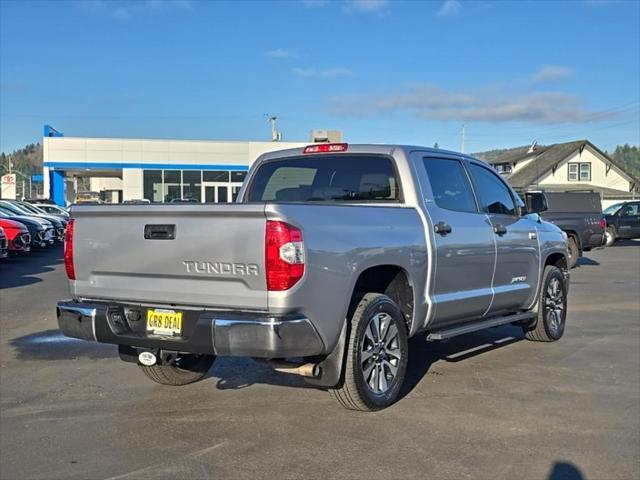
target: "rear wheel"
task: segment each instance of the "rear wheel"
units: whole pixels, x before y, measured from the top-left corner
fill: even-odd
[[[614,228],[610,226],[608,227],[607,227],[605,232],[606,240],[606,246],[609,247],[613,245],[615,243],[616,239],[616,232]]]
[[[180,386],[195,382],[205,377],[214,362],[216,356],[210,355],[181,355],[176,357],[175,362],[170,365],[153,365],[151,366],[139,365],[143,373],[149,378],[155,382],[164,385]]]
[[[351,319],[351,327],[345,352],[344,380],[337,386],[330,390],[338,402],[347,409],[365,411],[379,410],[390,405],[397,399],[405,377],[408,355],[408,332],[402,314],[396,304],[386,295],[375,293],[367,293],[359,303]]]
[[[564,276],[561,270],[557,267],[551,265],[546,267],[543,273],[542,287],[539,294],[537,316],[534,322],[523,327],[527,339],[534,341],[552,342],[560,339],[564,333],[566,317],[567,297],[567,288]]]
[[[576,264],[580,255],[579,248],[575,237],[570,236],[568,240],[568,265],[570,269],[575,267]]]

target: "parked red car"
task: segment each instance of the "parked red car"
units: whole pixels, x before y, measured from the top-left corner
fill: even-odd
[[[17,221],[11,220],[7,218],[0,217],[0,227],[4,230],[7,241],[8,251],[14,253],[28,252],[30,249],[31,237],[27,228],[25,225]]]
[[[0,229],[0,259],[5,258],[7,257],[8,253],[8,241],[5,233],[3,228],[1,226]]]

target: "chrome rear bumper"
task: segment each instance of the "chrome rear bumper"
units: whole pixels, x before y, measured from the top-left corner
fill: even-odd
[[[272,316],[267,313],[215,311],[183,311],[182,336],[153,335],[146,331],[146,307],[113,303],[61,301],[57,305],[57,316],[59,327],[66,336],[87,340],[148,349],[152,348],[190,353],[213,354],[221,356],[243,356],[259,358],[280,358],[313,356],[325,353],[325,347],[318,333],[308,318],[298,315]]]

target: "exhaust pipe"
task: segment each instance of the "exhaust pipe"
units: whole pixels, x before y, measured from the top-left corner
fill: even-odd
[[[305,377],[316,378],[320,376],[321,368],[318,364],[310,363],[306,363],[302,364],[290,362],[274,360],[266,360],[266,363],[274,370],[279,372],[297,375]]]

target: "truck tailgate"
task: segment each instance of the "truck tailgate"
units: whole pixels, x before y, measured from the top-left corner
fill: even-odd
[[[72,293],[80,298],[109,299],[141,303],[203,306],[217,308],[267,309],[267,295],[264,271],[264,246],[266,218],[263,205],[229,204],[225,205],[179,204],[158,205],[90,205],[72,207],[72,216],[75,220],[73,250],[76,278],[72,285]]]

